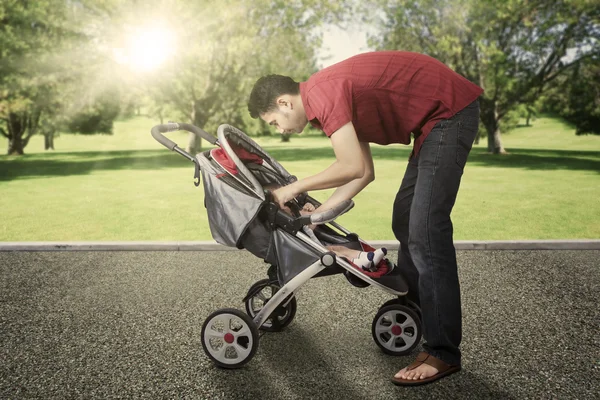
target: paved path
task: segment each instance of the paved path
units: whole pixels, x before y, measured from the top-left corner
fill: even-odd
[[[463,371],[434,384],[417,388],[397,388],[388,379],[413,357],[392,357],[382,354],[371,339],[370,325],[377,308],[389,297],[380,290],[354,288],[341,275],[311,280],[299,294],[297,317],[284,332],[262,336],[257,356],[243,369],[234,371],[215,368],[201,350],[200,332],[203,321],[214,310],[225,307],[242,308],[241,298],[252,283],[265,277],[266,265],[245,251],[130,252],[0,252],[0,398],[133,398],[263,399],[450,399],[454,398],[509,399],[597,399],[600,386],[600,250],[499,251],[458,251],[464,314]]]

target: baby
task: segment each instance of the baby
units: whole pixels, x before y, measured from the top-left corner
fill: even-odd
[[[387,253],[387,249],[385,248],[378,249],[372,252],[365,252],[352,249],[339,245],[337,246],[326,246],[327,249],[334,252],[338,255],[346,258],[352,262],[353,264],[366,271],[375,271],[377,266]],[[307,215],[312,214],[315,210],[314,204],[306,203],[300,211],[300,215]],[[273,190],[281,186],[278,185],[265,185],[264,189],[269,190]],[[292,216],[293,214],[290,208],[286,206],[282,209]],[[316,228],[316,225],[308,225],[309,228],[313,230]]]
[[[338,255],[346,258],[352,262],[355,265],[367,271],[375,271],[377,266],[387,253],[387,248],[382,248],[367,252],[355,250],[343,246],[335,245],[333,246],[326,246],[327,249],[333,251]],[[314,204],[306,203],[300,213],[302,215],[307,215],[312,214],[315,210]],[[310,225],[309,228],[315,230],[315,225]],[[286,211],[291,214],[289,208]]]

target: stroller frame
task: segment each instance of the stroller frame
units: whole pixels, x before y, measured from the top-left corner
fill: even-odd
[[[234,174],[214,160],[228,175],[248,190],[269,204],[267,209],[273,219],[285,222],[277,227],[295,237],[321,255],[319,259],[298,273],[277,290],[253,318],[235,309],[221,309],[207,318],[202,331],[202,341],[205,352],[218,366],[229,368],[237,368],[248,362],[254,355],[258,342],[258,331],[272,314],[277,318],[276,310],[285,309],[292,302],[297,291],[309,280],[325,270],[338,267],[350,279],[349,274],[363,282],[367,286],[374,286],[396,297],[385,303],[380,309],[373,323],[373,335],[377,344],[386,353],[396,355],[405,354],[417,345],[421,336],[420,323],[420,311],[417,306],[404,298],[409,291],[397,267],[391,270],[381,279],[374,278],[362,272],[345,259],[328,250],[317,238],[306,225],[313,224],[328,224],[347,236],[354,235],[362,247],[365,242],[337,223],[335,219],[353,207],[353,200],[348,200],[325,212],[297,218],[285,214],[270,198],[270,193],[264,189],[253,174],[240,159],[230,144],[227,135],[243,135],[243,139],[258,147],[253,141],[242,132],[229,125],[223,124],[217,129],[217,138],[191,124],[169,122],[151,128],[151,135],[161,144],[191,161],[195,164],[196,187],[200,182],[200,167],[199,155],[194,157],[180,148],[173,142],[164,136],[163,133],[179,130],[183,130],[194,133],[212,144],[221,148],[234,163],[240,173]],[[381,334],[383,328],[375,324],[394,310],[408,316],[410,321],[403,328],[410,326],[416,331],[409,349],[398,352],[390,344],[391,339],[381,343],[375,336]],[[209,348],[211,339],[216,337],[229,342],[233,336],[235,343],[230,343],[240,356],[231,360],[221,357],[227,344],[217,352],[211,352]],[[233,318],[245,325],[243,329],[227,334],[216,334],[206,327],[210,321],[220,321],[225,325],[230,324]],[[237,342],[244,334],[249,335],[246,344],[252,348],[241,347]],[[317,206],[321,204],[305,193],[305,199]],[[249,292],[244,300],[251,298],[253,294]]]

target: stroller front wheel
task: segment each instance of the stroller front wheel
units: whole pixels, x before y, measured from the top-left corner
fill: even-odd
[[[203,325],[201,333],[202,346],[206,354],[217,366],[230,369],[239,368],[251,360],[257,351],[259,342],[259,333],[253,321],[246,314],[239,310],[231,308],[224,308],[216,311],[207,317]]]
[[[245,307],[248,315],[253,319],[260,312],[265,305],[275,294],[280,288],[278,284],[268,279],[264,279],[258,281],[250,287],[245,298]],[[276,332],[280,331],[291,323],[295,316],[297,308],[297,302],[295,297],[287,297],[275,310],[258,329],[268,332]]]

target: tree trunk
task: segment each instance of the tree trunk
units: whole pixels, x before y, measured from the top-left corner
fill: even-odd
[[[495,123],[490,126],[486,125],[488,136],[488,152],[495,154],[507,154],[506,150],[503,147],[501,140],[499,125],[496,120]]]
[[[24,155],[24,147],[26,146],[27,142],[23,137],[26,129],[26,125],[22,116],[14,113],[9,113],[9,117],[7,121],[7,126],[9,134],[8,155]]]
[[[54,141],[54,132],[49,132],[44,134],[44,149],[47,150],[54,150],[54,144],[53,139]]]
[[[24,147],[23,143],[22,136],[19,136],[9,139],[8,146],[8,155],[24,155]]]
[[[527,113],[526,122],[526,126],[529,127],[530,125],[531,113],[529,110]]]
[[[272,134],[272,132],[269,127],[269,126],[262,118],[258,118],[259,125],[260,127],[260,131],[259,133],[261,136],[270,135]]]
[[[202,147],[202,143],[201,138],[194,134],[190,132],[187,145],[185,151],[192,155],[196,155],[201,151]],[[198,121],[201,117],[196,109],[196,102],[192,101],[191,107],[190,118],[192,124],[201,128],[202,128],[202,121]]]
[[[201,139],[195,134],[190,132],[189,135],[188,142],[186,148],[186,152],[192,155],[199,154],[202,148]]]
[[[487,109],[482,111],[482,119],[484,124],[486,128],[488,139],[488,151],[493,154],[508,154],[503,147],[501,139],[501,134],[499,124],[498,111],[496,103],[491,103]]]

